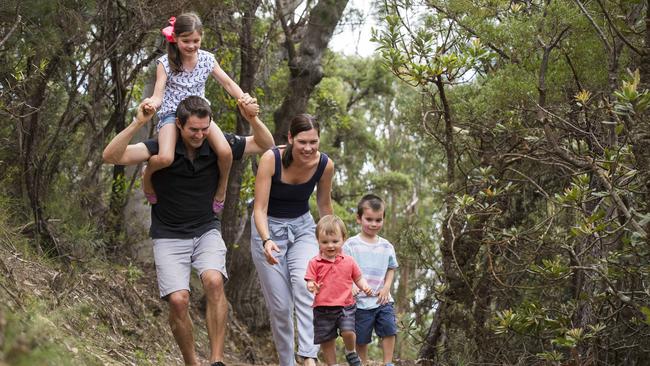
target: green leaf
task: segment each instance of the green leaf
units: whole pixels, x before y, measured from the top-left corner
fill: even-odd
[[[645,316],[644,322],[648,325],[650,325],[650,308],[643,306],[640,309],[640,310]]]

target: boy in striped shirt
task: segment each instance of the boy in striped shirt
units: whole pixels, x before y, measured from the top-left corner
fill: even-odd
[[[378,235],[384,223],[385,205],[381,198],[372,194],[367,194],[360,200],[357,210],[357,222],[361,227],[361,232],[347,240],[343,247],[343,252],[347,255],[352,256],[358,264],[364,277],[371,288],[374,296],[369,296],[353,287],[353,293],[357,298],[357,310],[355,315],[356,348],[363,364],[367,363],[368,353],[368,345],[371,341],[373,327],[377,336],[381,338],[381,346],[383,353],[383,364],[387,366],[393,366],[392,361],[397,330],[393,299],[390,292],[394,277],[395,271],[398,265],[394,248],[392,244]]]

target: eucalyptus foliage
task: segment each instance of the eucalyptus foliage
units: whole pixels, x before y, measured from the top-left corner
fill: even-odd
[[[431,262],[431,270],[442,272],[429,330],[419,352],[424,363],[493,362],[508,364],[644,364],[648,358],[649,253],[648,248],[648,153],[646,129],[648,118],[647,64],[643,60],[648,48],[644,17],[648,2],[510,1],[433,1],[382,1],[384,20],[375,33],[386,67],[402,81],[417,88],[429,98],[428,110],[421,119],[420,136],[432,136],[431,144],[444,152],[446,176],[436,187],[445,192],[441,242],[423,244],[438,246],[442,254],[441,262]]]

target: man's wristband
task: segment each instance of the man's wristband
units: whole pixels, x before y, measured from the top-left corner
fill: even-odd
[[[273,240],[270,238],[270,237],[268,238],[263,240],[262,242],[262,246],[264,247],[267,241]]]

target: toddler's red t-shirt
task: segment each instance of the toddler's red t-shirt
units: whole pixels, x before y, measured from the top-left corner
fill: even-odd
[[[337,255],[334,262],[323,258],[320,254],[310,260],[305,278],[306,281],[312,280],[320,284],[320,288],[314,299],[313,307],[322,306],[348,306],[354,304],[355,300],[352,294],[352,285],[354,280],[362,276],[360,269],[353,257],[341,254]]]

